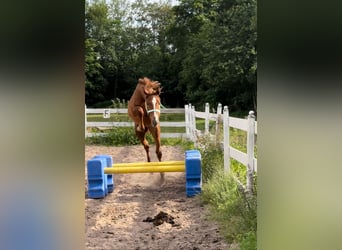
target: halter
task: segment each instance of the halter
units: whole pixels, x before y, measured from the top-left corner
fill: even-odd
[[[154,108],[149,110],[147,107],[146,99],[145,102],[145,108],[147,112],[147,114],[151,113],[152,112],[159,112],[160,114],[160,109],[156,109],[155,106],[156,102],[154,98],[152,101],[153,107]]]

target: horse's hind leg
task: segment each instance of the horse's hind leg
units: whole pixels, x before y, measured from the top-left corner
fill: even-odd
[[[135,120],[136,124],[136,130],[145,134],[146,133],[144,123],[143,116],[144,118],[144,112],[142,107],[138,106],[137,105],[134,109]]]
[[[145,151],[146,151],[147,161],[148,162],[152,161],[150,159],[149,148],[149,144],[145,137],[146,131],[141,131],[143,132],[135,130],[136,135],[139,139],[139,140],[144,147]]]

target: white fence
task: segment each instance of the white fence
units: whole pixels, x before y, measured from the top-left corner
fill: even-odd
[[[257,123],[255,120],[254,112],[250,111],[247,119],[236,118],[229,116],[228,106],[224,106],[223,113],[221,104],[218,105],[216,113],[209,113],[209,104],[206,104],[205,108],[205,112],[201,112],[195,111],[195,107],[190,104],[185,106],[185,110],[186,130],[187,138],[189,138],[196,143],[198,136],[204,134],[209,134],[209,121],[215,121],[215,140],[219,140],[218,143],[222,143],[224,154],[224,168],[225,172],[230,172],[230,158],[233,158],[247,167],[247,180],[245,189],[249,192],[252,192],[254,183],[253,182],[253,176],[257,169],[257,160],[254,156],[255,136],[257,133]],[[231,146],[229,140],[230,127],[236,128],[247,132],[247,154]],[[205,119],[205,130],[203,131],[196,129],[196,118],[200,118]],[[223,141],[220,140],[221,129],[220,123],[223,122]]]
[[[105,117],[109,118],[111,114],[113,117],[117,114],[127,114],[127,108],[95,109],[90,108],[88,109],[85,105],[85,137],[100,136],[104,136],[108,133],[90,133],[86,130],[91,127],[103,128],[122,127],[130,127],[134,128],[134,123],[132,122],[91,122],[87,121],[87,114],[101,114]],[[161,127],[185,127],[186,125],[184,121],[178,122],[163,122],[163,121],[159,123]],[[165,133],[161,132],[161,138],[177,138],[181,137],[185,138],[187,133]],[[161,114],[175,114],[179,113],[184,114],[184,108],[173,108],[171,109],[161,109]]]
[[[173,109],[162,109],[160,114],[166,114],[183,113],[185,116],[185,122],[160,122],[161,127],[184,127],[186,132],[184,133],[161,133],[161,138],[177,138],[181,137],[190,139],[196,143],[199,136],[204,134],[209,135],[209,127],[210,121],[215,121],[215,135],[210,135],[222,145],[224,153],[224,166],[225,172],[230,172],[230,158],[233,158],[247,167],[247,179],[246,190],[252,190],[253,182],[253,176],[257,169],[257,160],[254,156],[255,135],[257,135],[257,123],[255,120],[254,112],[250,111],[247,119],[245,119],[230,117],[228,107],[224,105],[222,113],[222,104],[218,105],[216,113],[209,113],[209,104],[205,104],[205,112],[200,112],[195,110],[195,107],[190,104],[183,108]],[[87,133],[87,127],[130,127],[134,127],[133,122],[87,122],[87,114],[103,114],[104,117],[109,114],[127,114],[127,109],[120,108],[108,109],[89,109],[85,107],[85,136],[88,137],[96,135],[106,135],[106,133]],[[229,137],[229,128],[231,127],[242,130],[247,132],[247,153],[242,152],[234,147],[230,146]],[[204,131],[198,130],[196,127],[196,118],[204,119]],[[221,128],[223,128],[223,140],[221,140],[220,135],[222,134]]]

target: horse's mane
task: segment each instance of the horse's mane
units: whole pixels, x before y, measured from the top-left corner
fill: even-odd
[[[151,81],[149,78],[145,77],[139,79],[138,83],[144,85],[144,90],[146,94],[155,94],[159,95],[161,93],[161,89],[162,89],[159,82],[157,81]]]

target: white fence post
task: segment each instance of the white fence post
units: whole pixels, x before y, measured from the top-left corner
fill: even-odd
[[[220,137],[219,139],[220,133],[220,127],[222,126],[220,126],[222,119],[222,105],[223,104],[219,103],[217,108],[217,112],[216,127],[216,144],[220,142]]]
[[[195,144],[197,140],[196,141],[197,137],[196,139],[196,121],[195,106],[191,106],[191,110],[192,118],[191,122],[192,124],[192,139]]]
[[[254,111],[250,111],[248,117],[248,122],[247,141],[247,155],[248,159],[247,170],[247,177],[246,188],[248,193],[252,193],[253,192],[254,180],[254,152],[255,124],[255,120]]]
[[[191,105],[185,105],[184,107],[185,115],[185,120],[186,132],[186,136],[189,140],[190,136],[190,129],[189,114],[189,106]]]
[[[87,107],[85,103],[85,137],[87,137]]]
[[[188,117],[189,123],[189,133],[190,137],[189,137],[192,142],[193,140],[193,127],[192,118],[193,120],[192,115],[192,106],[193,105],[189,104],[189,111],[188,109],[189,113],[189,119]]]
[[[229,137],[230,133],[229,128],[229,111],[228,106],[224,106],[223,115],[223,127],[224,139],[223,143],[224,147],[224,171],[225,173],[229,173],[230,171],[230,144]]]
[[[205,133],[206,135],[209,134],[209,103],[206,103],[205,106],[205,111],[206,115],[204,116],[206,116],[205,121]]]

